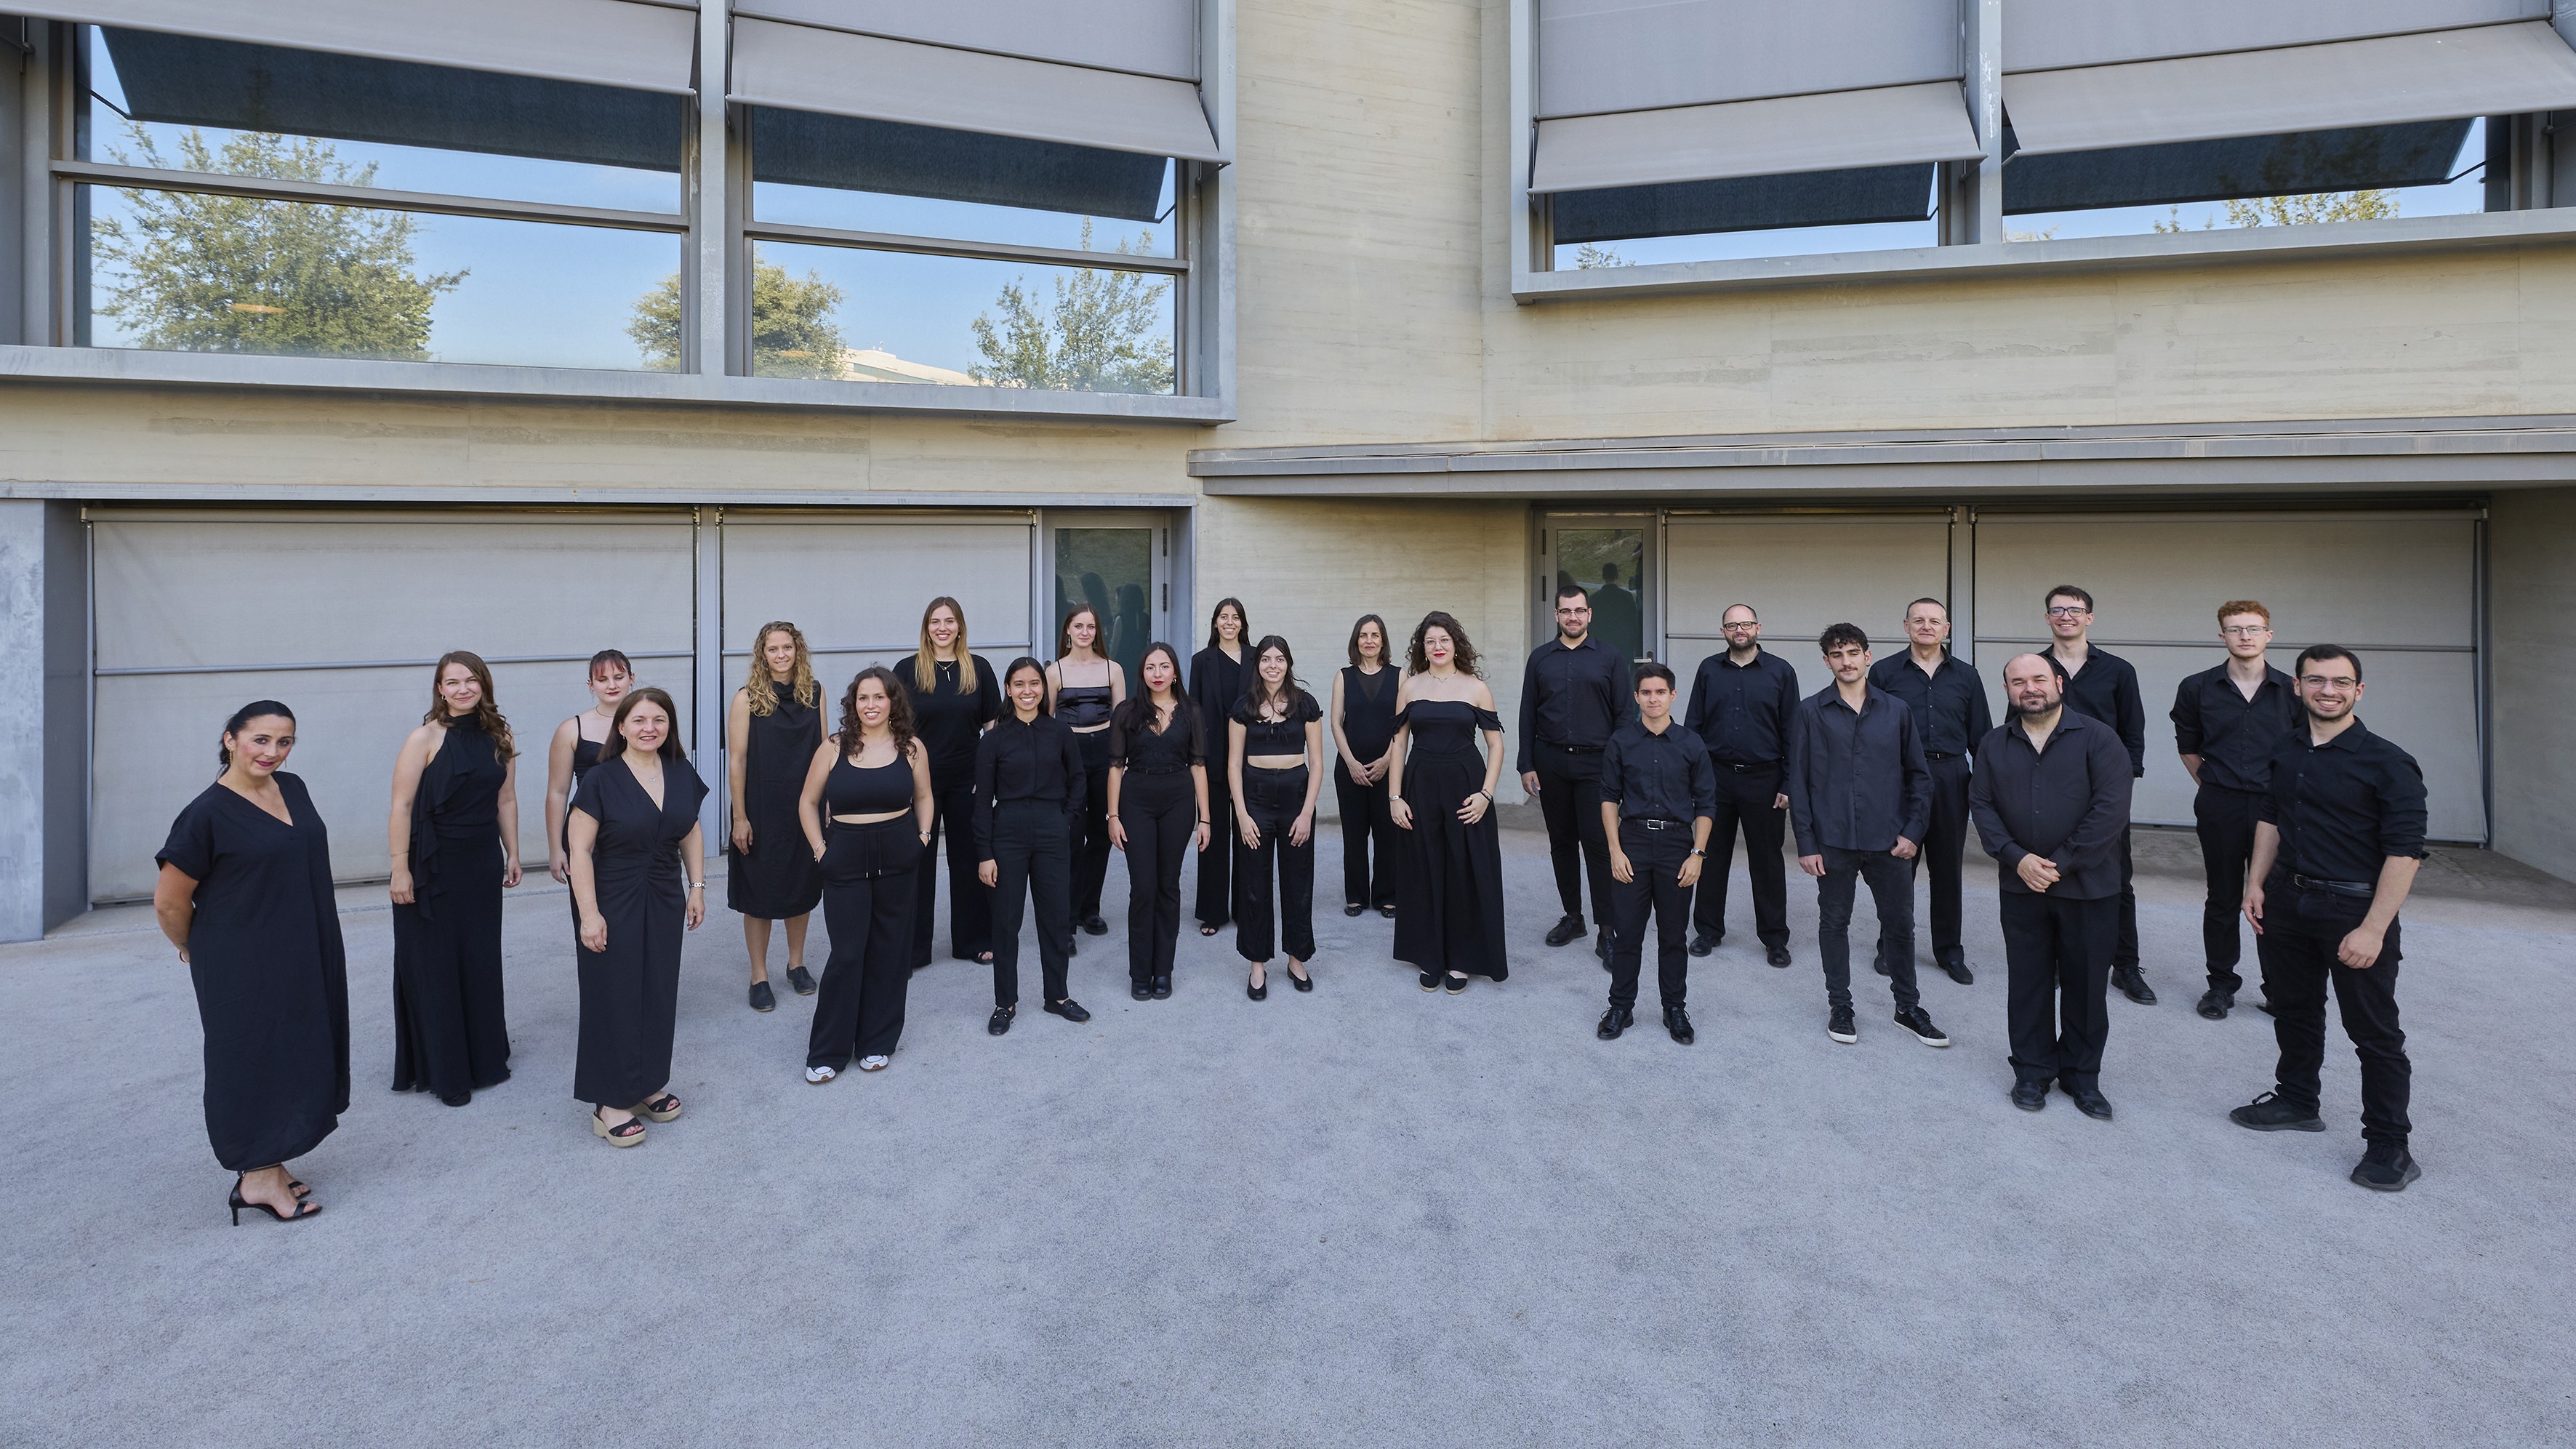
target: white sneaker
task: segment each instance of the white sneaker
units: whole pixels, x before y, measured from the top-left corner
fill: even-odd
[[[808,1067],[805,1072],[805,1080],[810,1084],[823,1084],[834,1080],[837,1074],[831,1067],[818,1065]]]
[[[869,1055],[861,1058],[857,1064],[860,1070],[868,1072],[881,1071],[889,1065],[889,1057],[885,1055]]]

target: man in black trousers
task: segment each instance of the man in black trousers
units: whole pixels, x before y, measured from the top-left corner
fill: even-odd
[[[1846,1045],[1858,1040],[1849,979],[1849,928],[1857,883],[1867,880],[1886,942],[1896,1022],[1929,1047],[1950,1045],[1920,1005],[1914,970],[1911,866],[1930,811],[1930,780],[1908,706],[1867,682],[1870,653],[1867,637],[1855,624],[1829,626],[1818,641],[1834,683],[1799,704],[1789,729],[1788,792],[1801,869],[1818,880],[1819,943],[1829,998],[1829,1037]]]
[[[2171,715],[2181,760],[2198,785],[2193,810],[2208,883],[2202,922],[2208,987],[2196,1006],[2199,1014],[2214,1021],[2226,1018],[2242,985],[2240,916],[2260,802],[2269,789],[2270,756],[2283,738],[2299,727],[2305,716],[2292,678],[2265,662],[2272,631],[2269,610],[2256,600],[2230,600],[2217,608],[2219,635],[2229,654],[2225,663],[2182,680]]]
[[[1666,665],[1651,661],[1638,667],[1635,694],[1639,717],[1615,731],[1601,758],[1601,814],[1610,849],[1616,907],[1609,1004],[1596,1033],[1603,1040],[1617,1039],[1633,1021],[1645,927],[1651,908],[1659,935],[1659,999],[1666,1027],[1675,1041],[1687,1045],[1696,1039],[1685,1008],[1687,969],[1686,933],[1691,891],[1701,871],[1716,795],[1715,776],[1703,741],[1671,720],[1674,675]]]
[[[2306,718],[2274,751],[2256,830],[2243,913],[2271,948],[2257,953],[2279,1049],[2275,1089],[2232,1111],[2230,1119],[2252,1130],[2325,1131],[2319,1112],[2328,984],[2360,1061],[2364,1155],[2351,1174],[2353,1182],[2378,1191],[2399,1192],[2422,1175],[2409,1150],[2411,1070],[2394,993],[2401,956],[2399,912],[2421,864],[2427,820],[2426,793],[2419,765],[2406,751],[2367,730],[2354,712],[2364,690],[2361,662],[2349,649],[2321,643],[2301,651],[2293,671]]]
[[[1732,852],[1739,826],[1744,837],[1757,934],[1773,967],[1790,966],[1783,843],[1787,796],[1782,782],[1789,722],[1800,700],[1795,670],[1784,660],[1760,648],[1761,625],[1752,607],[1740,603],[1725,610],[1720,621],[1727,648],[1706,658],[1697,669],[1683,724],[1707,745],[1718,783],[1709,861],[1697,891],[1690,955],[1707,956],[1723,941]]]
[[[1869,682],[1908,704],[1923,745],[1932,783],[1931,815],[1917,863],[1928,862],[1930,870],[1930,932],[1936,962],[1960,985],[1974,982],[1962,941],[1962,881],[1972,755],[1992,728],[1990,706],[1975,667],[1954,657],[1948,647],[1952,626],[1943,601],[1926,596],[1909,604],[1903,623],[1911,645],[1907,653],[1874,663]],[[1889,974],[1883,933],[1874,965],[1879,975]]]
[[[2098,1084],[2108,1030],[2107,975],[2117,936],[2119,886],[2116,840],[2128,825],[2133,779],[2126,749],[2109,727],[2064,707],[2062,684],[2046,658],[2026,653],[2006,662],[2003,680],[2014,718],[1983,736],[1968,793],[1984,849],[1997,861],[2001,926],[2006,948],[2008,1016],[2016,1107],[2041,1111],[2054,1080],[2089,1118],[2111,1120],[2113,1109]]]
[[[2089,643],[2094,598],[2080,586],[2065,584],[2051,589],[2045,599],[2046,617],[2054,641],[2045,656],[2062,682],[2064,707],[2112,726],[2132,757],[2133,779],[2143,777],[2145,764],[2145,713],[2136,671],[2129,662]],[[2141,974],[2131,847],[2126,828],[2118,841],[2120,888],[2119,928],[2111,975],[2112,982],[2133,1002],[2152,1006],[2157,998]]]
[[[1596,954],[1608,965],[1612,911],[1609,854],[1600,815],[1600,755],[1610,736],[1633,712],[1628,659],[1590,634],[1592,607],[1580,584],[1562,583],[1554,604],[1559,635],[1533,652],[1526,665],[1519,714],[1518,768],[1524,788],[1540,802],[1564,915],[1545,937],[1548,946],[1562,946],[1586,933],[1582,886],[1588,876],[1594,920],[1600,925]]]

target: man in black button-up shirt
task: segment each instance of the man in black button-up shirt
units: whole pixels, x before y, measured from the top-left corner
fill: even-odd
[[[2001,926],[2006,946],[2008,1018],[2016,1080],[2011,1099],[2024,1110],[2041,1110],[2051,1081],[2059,1083],[2088,1116],[2108,1120],[2113,1110],[2098,1085],[2108,1028],[2107,980],[2117,933],[2119,886],[2116,841],[2128,825],[2133,777],[2126,749],[2108,726],[2064,707],[2061,683],[2046,659],[2027,653],[2005,663],[2004,682],[2014,719],[1984,737],[1970,789],[1971,806],[1985,849],[1997,861]]]
[[[1782,786],[1788,724],[1800,698],[1795,670],[1784,660],[1760,648],[1761,626],[1753,608],[1737,603],[1720,616],[1727,648],[1703,660],[1697,671],[1682,724],[1705,742],[1716,772],[1718,793],[1710,844],[1712,854],[1696,895],[1691,955],[1708,956],[1723,939],[1733,846],[1740,826],[1744,839],[1757,934],[1773,967],[1789,966],[1785,865],[1782,852],[1787,798]]]
[[[1546,938],[1548,945],[1561,946],[1585,933],[1583,883],[1589,877],[1593,919],[1600,927],[1597,953],[1607,964],[1613,908],[1607,842],[1600,829],[1600,754],[1611,733],[1633,714],[1628,659],[1590,634],[1592,607],[1582,586],[1568,583],[1554,601],[1560,635],[1533,652],[1526,665],[1520,705],[1517,767],[1525,789],[1539,800],[1563,913]]]
[[[1929,1046],[1949,1045],[1920,1005],[1914,970],[1911,860],[1917,853],[1930,810],[1930,781],[1910,710],[1902,701],[1867,683],[1870,652],[1865,633],[1846,622],[1826,629],[1819,643],[1835,682],[1799,704],[1789,731],[1788,792],[1801,869],[1818,880],[1819,944],[1829,998],[1829,1036],[1847,1044],[1857,1039],[1849,977],[1848,929],[1858,880],[1867,879],[1884,935],[1896,1021]]]
[[[2051,589],[2046,597],[2046,619],[2054,640],[2045,657],[2062,681],[2064,707],[2113,726],[2132,758],[2133,778],[2143,777],[2145,765],[2145,713],[2136,671],[2129,662],[2092,645],[2088,639],[2095,606],[2091,594],[2077,585],[2065,584]],[[2119,845],[2122,878],[2119,932],[2111,979],[2134,1003],[2153,1005],[2157,997],[2141,975],[2132,862],[2128,832],[2123,831]]]
[[[2218,607],[2219,632],[2228,653],[2226,662],[2182,680],[2171,714],[2181,760],[2198,785],[2193,811],[2208,883],[2202,923],[2208,986],[2196,1009],[2206,1019],[2225,1019],[2243,982],[2236,969],[2241,957],[2241,909],[2260,799],[2269,787],[2269,757],[2282,738],[2299,727],[2304,717],[2292,679],[2265,662],[2272,631],[2269,610],[2257,600],[2231,600]]]
[[[2364,1157],[2351,1174],[2356,1184],[2396,1192],[2421,1175],[2409,1152],[2411,1072],[2394,992],[2401,957],[2399,913],[2425,851],[2426,793],[2419,766],[2406,751],[2367,730],[2354,713],[2364,690],[2360,661],[2340,646],[2314,645],[2298,657],[2295,677],[2306,718],[2274,751],[2256,833],[2244,913],[2271,948],[2258,954],[2279,1048],[2276,1088],[2230,1114],[2235,1122],[2257,1130],[2325,1130],[2318,1111],[2328,983],[2360,1061]]]
[[[1954,657],[1947,648],[1952,626],[1942,600],[1926,597],[1909,604],[1904,623],[1911,644],[1907,653],[1874,663],[1869,682],[1908,704],[1923,744],[1932,784],[1931,814],[1918,862],[1930,867],[1930,928],[1935,960],[1960,985],[1974,982],[1962,941],[1962,880],[1972,754],[1993,725],[1982,680],[1973,666]],[[1878,972],[1887,975],[1883,933],[1876,956]]]
[[[1642,939],[1650,908],[1659,934],[1659,995],[1666,1026],[1675,1040],[1687,1045],[1695,1039],[1685,1008],[1687,965],[1686,935],[1690,893],[1700,874],[1716,796],[1715,777],[1703,740],[1671,720],[1674,675],[1666,665],[1651,662],[1638,666],[1635,696],[1640,718],[1615,731],[1602,756],[1601,811],[1610,846],[1616,908],[1609,1005],[1596,1034],[1614,1040],[1632,1023],[1641,965]]]

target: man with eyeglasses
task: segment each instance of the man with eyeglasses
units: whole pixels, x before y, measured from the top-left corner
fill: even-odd
[[[2229,655],[2224,663],[2182,680],[2171,715],[2182,763],[2196,781],[2195,822],[2208,885],[2202,922],[2208,987],[2196,1006],[2201,1017],[2224,1020],[2242,987],[2240,911],[2260,803],[2269,786],[2271,755],[2284,737],[2297,728],[2304,715],[2293,679],[2265,662],[2272,631],[2269,609],[2257,600],[2225,601],[2217,610],[2219,633]]]
[[[1600,755],[1612,732],[1634,715],[1629,659],[1590,634],[1593,609],[1584,587],[1567,579],[1558,587],[1554,612],[1560,634],[1531,654],[1525,670],[1519,714],[1518,771],[1525,789],[1539,800],[1564,915],[1544,938],[1550,947],[1561,947],[1586,933],[1582,886],[1589,880],[1593,921],[1600,925],[1596,954],[1608,970],[1612,925],[1616,918],[1609,854],[1600,808]]]
[[[1760,648],[1761,625],[1752,606],[1736,603],[1723,612],[1720,625],[1727,647],[1703,661],[1696,672],[1683,723],[1706,743],[1718,782],[1709,850],[1693,904],[1692,957],[1707,957],[1723,941],[1730,871],[1737,831],[1743,831],[1757,934],[1772,967],[1790,966],[1783,843],[1788,800],[1782,780],[1789,721],[1800,700],[1796,672],[1786,661]]]
[[[2348,648],[2320,643],[2300,652],[2294,673],[2305,719],[2276,746],[2255,832],[2243,914],[2271,948],[2257,953],[2279,1049],[2275,1088],[2229,1114],[2238,1125],[2257,1131],[2325,1131],[2319,1112],[2328,985],[2360,1061],[2364,1155],[2350,1176],[2356,1184],[2379,1191],[2398,1192],[2422,1175],[2409,1150],[2411,1070],[2394,992],[2401,957],[2399,913],[2423,858],[2427,799],[2420,767],[2407,752],[2369,731],[2355,713],[2364,691],[2362,664]]]
[[[2136,672],[2131,663],[2091,644],[2088,637],[2094,611],[2094,597],[2078,585],[2062,584],[2049,590],[2045,600],[2046,619],[2053,638],[2045,657],[2062,682],[2064,706],[2111,726],[2131,756],[2134,779],[2143,777],[2145,766],[2145,711]],[[2133,863],[2129,833],[2124,827],[2118,841],[2120,897],[2118,934],[2112,962],[2111,982],[2136,1004],[2153,1005],[2157,998],[2141,974]]]
[[[1932,782],[1931,816],[1917,861],[1930,867],[1930,932],[1936,962],[1960,985],[1973,983],[1962,940],[1962,878],[1973,754],[1992,727],[1990,705],[1975,667],[1954,657],[1948,646],[1952,628],[1944,602],[1927,596],[1909,604],[1903,622],[1911,645],[1907,652],[1873,664],[1869,682],[1908,704],[1921,737]],[[1889,975],[1883,931],[1874,965],[1878,975]]]

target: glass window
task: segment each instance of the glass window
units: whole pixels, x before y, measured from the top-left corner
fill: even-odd
[[[1060,528],[1055,530],[1055,635],[1047,642],[1050,651],[1061,637],[1063,624],[1077,606],[1089,604],[1103,622],[1099,650],[1126,670],[1129,692],[1138,691],[1137,671],[1153,633],[1152,529],[1145,528]]]
[[[1555,269],[1582,270],[1643,264],[1801,255],[1935,245],[1938,241],[1934,189],[1937,168],[1927,163],[1562,193],[1551,198]]]
[[[1559,589],[1570,584],[1584,588],[1593,608],[1592,633],[1632,661],[1645,659],[1645,535],[1642,529],[1560,528],[1555,534]]]
[[[2482,212],[2487,209],[2485,121],[2466,119],[2032,156],[2012,155],[2005,166],[2006,241],[2166,233]]]

